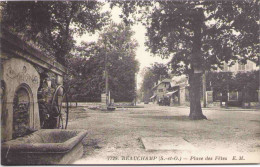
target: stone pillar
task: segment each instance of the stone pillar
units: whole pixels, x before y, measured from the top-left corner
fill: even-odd
[[[57,75],[56,79],[56,83],[59,85],[63,85],[63,77],[59,75]]]
[[[260,90],[258,90],[258,101],[260,105]],[[260,88],[259,87],[259,89],[260,89]]]
[[[184,105],[185,103],[185,86],[180,86],[179,91],[179,101],[180,105]]]

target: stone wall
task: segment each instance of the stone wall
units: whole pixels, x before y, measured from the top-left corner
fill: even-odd
[[[59,85],[63,85],[63,76],[66,72],[66,68],[60,64],[56,61],[54,55],[48,55],[44,52],[38,49],[31,45],[26,41],[22,39],[16,34],[11,33],[7,29],[3,28],[1,31],[0,42],[0,71],[1,87],[0,91],[1,103],[0,110],[1,108],[1,129],[2,127],[1,136],[1,142],[6,141],[12,139],[13,132],[15,128],[13,123],[14,115],[14,109],[18,111],[22,109],[23,116],[19,115],[16,117],[23,118],[15,123],[18,129],[24,127],[25,129],[30,128],[30,130],[35,130],[40,129],[40,123],[38,101],[37,95],[39,92],[39,86],[43,83],[43,79],[42,74],[49,73],[51,77],[47,76],[53,80],[53,84]],[[26,118],[25,106],[22,108],[14,108],[14,100],[17,93],[21,95],[20,102],[18,101],[18,106],[21,101],[23,103],[29,100],[28,106],[28,122],[22,120]]]
[[[35,129],[40,129],[39,111],[38,106],[37,92],[39,87],[40,78],[38,73],[34,67],[29,63],[21,59],[12,58],[3,62],[3,71],[2,78],[5,83],[5,94],[4,105],[2,109],[2,132],[2,140],[4,141],[12,139],[13,131],[13,119],[14,107],[13,109],[14,104],[15,94],[18,93],[22,89],[27,92],[30,105],[29,108],[29,113],[28,128]]]

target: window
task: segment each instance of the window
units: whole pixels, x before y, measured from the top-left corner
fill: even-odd
[[[238,91],[230,91],[228,95],[228,100],[231,101],[237,101],[238,99]]]
[[[245,71],[245,65],[243,64],[238,64],[238,71]]]
[[[246,65],[246,70],[249,71],[253,70],[253,64],[252,63],[248,61]]]

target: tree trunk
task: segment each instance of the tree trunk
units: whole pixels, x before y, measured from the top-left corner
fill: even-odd
[[[191,60],[191,65],[192,71],[189,75],[190,91],[190,112],[189,116],[191,120],[208,119],[203,115],[201,107],[200,99],[201,93],[200,95],[201,83],[201,76],[202,76],[204,60],[202,54],[201,49],[202,45],[201,40],[202,42],[202,29],[204,18],[203,10],[201,9],[197,9],[197,13],[193,15],[193,20],[192,20],[194,36],[193,37],[193,42]]]
[[[189,75],[190,89],[190,94],[189,92],[190,98],[190,113],[189,115],[190,119],[194,120],[207,119],[206,116],[203,115],[201,105],[200,99],[201,79],[201,73],[194,73]]]

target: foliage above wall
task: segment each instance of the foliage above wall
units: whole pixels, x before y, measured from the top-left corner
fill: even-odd
[[[1,3],[1,16],[0,20],[2,27],[7,28],[12,31],[23,35],[30,40],[31,40],[50,52],[55,56],[60,63],[65,64],[66,62],[66,58],[71,50],[75,45],[75,41],[73,38],[74,34],[81,35],[85,32],[93,33],[98,30],[105,24],[108,19],[107,14],[101,12],[102,3],[94,1],[80,1],[74,2],[66,1],[60,2],[40,1],[38,2],[30,1],[10,2],[11,1]]]
[[[259,71],[253,71],[249,72],[239,72],[235,74],[236,73],[226,72],[209,72],[206,77],[207,79],[207,90],[211,90],[211,86],[214,90],[216,90],[220,92],[226,91],[228,89],[231,91],[241,91],[244,89],[252,91],[255,91],[259,89]]]

